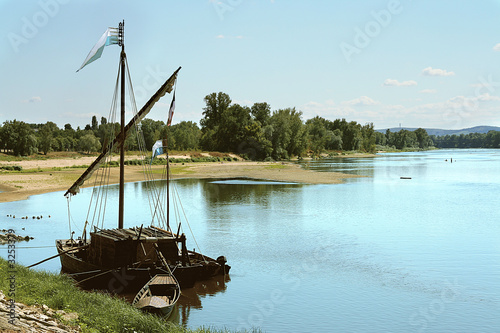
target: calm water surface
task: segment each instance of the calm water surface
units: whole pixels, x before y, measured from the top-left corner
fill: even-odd
[[[350,180],[343,185],[306,185],[240,180],[179,180],[175,182],[197,242],[193,242],[188,229],[184,230],[190,241],[187,247],[196,248],[213,257],[225,254],[232,268],[229,281],[217,279],[184,291],[173,320],[190,327],[211,326],[236,330],[256,328],[272,332],[500,332],[500,229],[498,209],[500,205],[500,150],[439,150],[430,152],[382,154],[375,158],[349,158],[304,162],[303,167],[319,171],[339,171],[367,176]],[[62,192],[34,196],[24,201],[0,204],[0,228],[14,228],[18,233],[33,235],[36,240],[18,244],[19,262],[28,265],[56,253],[54,239],[68,236],[67,202]],[[143,182],[126,185],[128,203],[125,223],[129,226],[140,225],[150,215]],[[80,234],[90,190],[85,190],[71,201],[72,230]],[[57,272],[61,267],[57,258],[38,267]],[[44,215],[42,220],[20,220],[22,215]],[[1,255],[6,258],[6,248],[1,247]],[[15,214],[17,219],[7,218],[6,214]]]

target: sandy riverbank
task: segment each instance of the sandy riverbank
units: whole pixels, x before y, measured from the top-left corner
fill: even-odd
[[[62,158],[42,160],[27,160],[11,162],[0,162],[0,165],[19,165],[25,170],[33,170],[33,172],[0,172],[0,202],[23,200],[32,195],[67,190],[85,169],[81,168],[68,168],[66,167],[88,165],[93,161],[95,157],[82,157],[80,158]],[[172,165],[173,178],[238,178],[242,177],[280,181],[316,184],[331,184],[342,183],[344,179],[358,176],[333,172],[315,172],[303,169],[292,163],[270,162],[256,162],[240,161],[238,162],[210,163],[187,163],[183,164],[177,163]],[[141,166],[125,166],[125,178],[127,182],[133,182],[145,180]],[[110,183],[118,183],[119,167],[111,168]],[[152,166],[153,171],[161,170],[164,166]],[[93,180],[89,179],[84,186],[92,186]],[[159,178],[161,173],[152,173]],[[375,155],[362,155],[369,158]],[[130,159],[137,158],[131,155]]]

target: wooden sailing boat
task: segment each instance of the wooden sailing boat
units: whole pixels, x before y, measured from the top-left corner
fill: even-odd
[[[101,165],[107,165],[112,152],[119,149],[120,156],[119,199],[117,229],[107,229],[104,225],[104,215],[107,192],[104,193],[106,186],[95,186],[92,194],[100,199],[99,203],[93,203],[95,211],[94,216],[99,216],[97,222],[93,221],[91,226],[90,239],[86,238],[90,214],[88,214],[81,238],[74,239],[72,233],[70,239],[55,240],[61,262],[62,272],[69,274],[86,287],[105,289],[118,293],[126,291],[137,291],[155,274],[167,274],[171,270],[182,287],[190,287],[197,281],[207,279],[215,275],[228,273],[230,268],[226,263],[225,257],[221,256],[215,260],[196,252],[187,250],[185,234],[180,232],[181,228],[180,222],[175,234],[171,228],[169,220],[169,192],[167,188],[166,215],[163,205],[159,200],[160,189],[155,186],[155,182],[146,182],[151,186],[149,191],[154,199],[152,217],[150,221],[139,221],[140,227],[124,228],[124,191],[125,139],[135,129],[140,134],[140,122],[160,98],[173,90],[180,67],[173,73],[143,107],[133,117],[125,126],[125,95],[126,75],[128,79],[129,92],[132,91],[123,39],[123,22],[118,29],[109,28],[102,38],[102,44],[98,57],[102,52],[102,46],[113,44],[121,45],[120,62],[117,83],[115,89],[115,101],[120,95],[120,102],[111,105],[120,105],[120,131],[104,146],[103,151],[82,175],[64,194],[69,198],[77,194],[80,187],[94,172],[98,173]],[[96,59],[89,54],[83,66]],[[109,179],[109,173],[101,172],[100,179]],[[134,94],[130,92],[131,106],[135,106]],[[169,166],[167,162],[166,168],[167,184],[169,184]],[[167,224],[154,225],[160,217]],[[142,166],[147,170],[148,164]],[[97,44],[91,52],[97,49]]]

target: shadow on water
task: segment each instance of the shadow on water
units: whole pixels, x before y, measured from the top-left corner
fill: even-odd
[[[201,182],[203,193],[203,197],[208,205],[213,205],[234,204],[235,202],[239,204],[248,204],[263,205],[264,207],[269,206],[270,198],[281,192],[285,192],[291,188],[296,188],[301,186],[300,184],[268,181],[258,181],[240,178],[226,180],[214,180]]]
[[[227,287],[226,283],[231,280],[229,275],[224,276],[217,276],[209,280],[197,282],[193,288],[183,289],[178,302],[169,319],[171,322],[187,327],[189,316],[192,310],[201,310],[203,307],[203,299],[214,296],[217,294],[225,292]]]
[[[374,162],[373,158],[360,158],[338,157],[336,158],[331,158],[315,160],[307,160],[299,161],[298,163],[303,169],[319,172],[339,172],[361,176],[373,177],[373,169]]]

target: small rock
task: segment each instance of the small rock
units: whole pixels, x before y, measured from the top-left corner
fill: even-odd
[[[70,312],[72,313],[67,313],[64,315],[62,315],[62,318],[67,321],[71,321],[76,320],[79,318],[78,314],[74,312]]]
[[[38,319],[45,321],[47,321],[51,319],[49,316],[42,314],[38,314]]]

